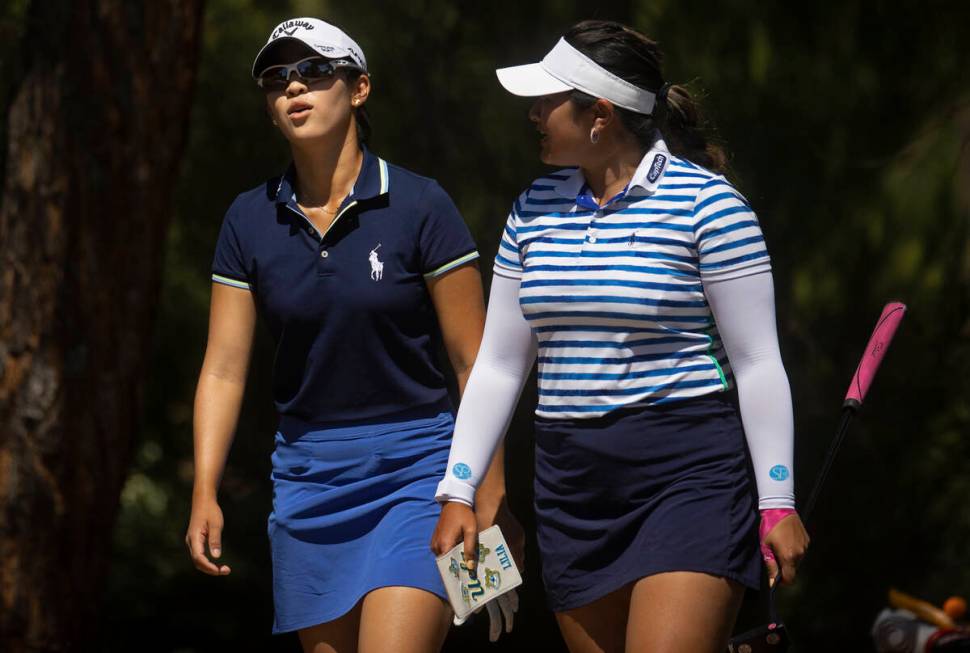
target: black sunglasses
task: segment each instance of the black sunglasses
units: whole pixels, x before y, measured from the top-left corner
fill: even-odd
[[[349,68],[360,69],[352,61],[340,59],[333,60],[318,56],[311,56],[295,63],[270,66],[262,71],[256,79],[258,85],[263,89],[268,91],[285,89],[289,82],[290,77],[294,72],[302,79],[310,83],[332,77],[338,68]]]

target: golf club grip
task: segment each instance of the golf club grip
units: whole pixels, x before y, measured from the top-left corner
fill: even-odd
[[[844,401],[843,406],[855,409],[861,406],[884,355],[890,344],[900,322],[905,314],[906,306],[900,302],[890,302],[885,306],[867,345],[853,377]]]

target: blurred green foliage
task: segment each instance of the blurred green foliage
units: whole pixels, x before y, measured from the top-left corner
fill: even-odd
[[[182,541],[190,504],[193,390],[205,345],[211,255],[223,213],[235,195],[284,169],[288,151],[266,118],[261,95],[249,77],[250,62],[276,22],[295,15],[320,16],[344,27],[364,47],[373,76],[373,148],[388,160],[437,179],[452,194],[478,240],[487,271],[508,207],[526,183],[542,172],[525,100],[507,95],[496,83],[492,69],[540,58],[570,24],[587,17],[621,19],[659,40],[667,53],[667,79],[692,83],[732,154],[733,177],[759,213],[772,255],[783,352],[796,400],[798,491],[805,497],[835,428],[841,398],[881,306],[893,297],[911,308],[859,421],[854,425],[817,512],[812,549],[797,587],[783,591],[782,612],[802,650],[870,650],[868,631],[890,584],[940,604],[949,594],[970,592],[966,543],[970,536],[970,209],[970,48],[965,40],[970,4],[951,2],[758,3],[751,0],[598,2],[366,2],[209,0],[191,130],[169,239],[146,413],[137,440],[137,457],[122,498],[101,646],[104,650],[201,651],[238,649],[299,650],[294,637],[269,637],[272,609],[265,519],[270,505],[269,460],[275,423],[269,391],[272,345],[261,332],[254,357],[246,403],[221,494],[226,521],[225,558],[234,571],[227,579],[202,576],[191,567]],[[513,508],[531,526],[531,397],[527,393],[511,432],[509,474]],[[523,595],[523,614],[509,650],[543,641],[557,651],[558,633],[543,605],[534,542],[530,541],[530,569]],[[481,623],[454,632],[449,646],[486,650]],[[0,15],[2,33],[14,33],[23,3],[14,3]],[[740,627],[758,621],[757,600],[748,600]],[[0,66],[0,88],[9,80],[8,67]]]

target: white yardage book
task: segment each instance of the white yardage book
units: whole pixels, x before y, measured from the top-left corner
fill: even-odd
[[[451,606],[459,619],[463,619],[472,612],[482,607],[487,603],[521,584],[522,579],[499,527],[495,525],[479,533],[479,552],[476,578],[471,578],[464,560],[463,542],[444,555],[437,558],[437,565],[445,586]]]

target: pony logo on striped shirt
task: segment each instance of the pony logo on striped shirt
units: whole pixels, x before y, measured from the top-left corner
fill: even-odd
[[[663,154],[655,154],[655,156],[647,176],[648,182],[653,183],[658,179],[662,173],[665,165],[667,161],[667,157]]]

